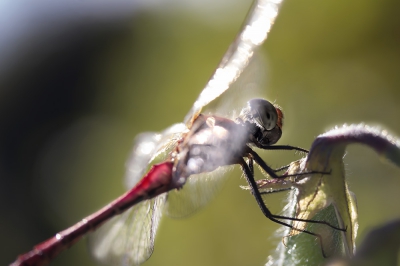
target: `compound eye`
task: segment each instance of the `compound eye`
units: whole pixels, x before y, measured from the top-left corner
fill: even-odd
[[[278,117],[278,115],[276,109],[273,104],[270,103],[270,102],[263,99],[253,99],[248,102],[249,107],[254,120],[258,125],[266,130],[270,130],[274,129],[277,123]]]

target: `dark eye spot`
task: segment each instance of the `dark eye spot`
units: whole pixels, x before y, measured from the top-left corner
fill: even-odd
[[[267,113],[267,119],[270,119],[270,115],[271,114]]]

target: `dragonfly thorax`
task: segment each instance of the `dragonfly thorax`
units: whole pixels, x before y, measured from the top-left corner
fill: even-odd
[[[243,157],[249,141],[249,137],[248,128],[229,119],[217,116],[200,114],[195,120],[190,130],[176,148],[176,154],[179,159],[174,161],[174,180],[178,182],[186,180],[191,175],[215,171],[218,167],[230,165],[237,163],[239,158]]]
[[[281,111],[278,107],[263,99],[253,99],[248,102],[246,107],[241,111],[240,115],[235,121],[225,118],[217,116],[200,114],[194,121],[189,131],[179,143],[176,148],[174,164],[174,180],[179,185],[183,185],[189,176],[206,172],[211,172],[222,166],[231,165],[239,162],[242,157],[246,156],[246,152],[249,144],[262,148],[275,144],[280,138],[282,133],[281,129],[283,116]]]

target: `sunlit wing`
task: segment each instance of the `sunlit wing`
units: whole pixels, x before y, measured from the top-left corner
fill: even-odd
[[[255,2],[241,31],[229,48],[218,67],[186,116],[184,122],[190,127],[193,121],[206,105],[210,104],[214,105],[212,113],[222,115],[225,117],[233,117],[238,114],[239,110],[234,108],[243,108],[249,99],[264,96],[259,93],[263,82],[259,78],[265,76],[265,73],[259,73],[266,69],[264,63],[261,58],[253,58],[256,48],[260,46],[266,38],[269,31],[276,17],[281,1],[255,1]],[[182,190],[169,192],[168,196],[165,211],[170,217],[178,218],[187,216],[208,203],[222,188],[226,180],[227,175],[225,167],[209,173],[190,176]],[[220,101],[213,101],[217,98],[223,94]],[[245,73],[242,72],[246,69]]]
[[[264,42],[278,13],[278,10],[282,0],[259,0],[254,2],[243,27],[233,43],[230,46],[211,78],[208,82],[203,90],[198,97],[190,111],[186,116],[184,121],[189,127],[197,116],[201,112],[202,108],[218,97],[228,89],[233,82],[237,79],[248,64],[253,55],[255,50]]]
[[[125,183],[127,188],[129,189],[136,185],[140,179],[144,176],[150,165],[157,163],[154,161],[160,161],[164,160],[171,150],[176,146],[177,142],[185,131],[187,131],[187,127],[182,123],[176,124],[159,133],[151,132],[142,133],[135,138],[135,144],[131,154],[126,164],[127,172],[126,170]]]
[[[100,227],[100,228],[89,236],[89,243],[92,255],[99,261],[108,265],[139,265],[148,259],[153,252],[155,237],[159,224],[167,194],[163,194],[153,199],[148,200],[138,204],[131,208],[126,212],[113,218]]]
[[[166,193],[153,199],[142,202],[134,206],[124,213],[113,218],[93,233],[89,235],[89,243],[93,256],[99,261],[108,265],[139,265],[150,257],[153,250],[155,237],[164,206]],[[135,144],[127,164],[127,170],[125,180],[127,188],[131,188],[142,178],[149,167],[156,160],[164,160],[167,155],[175,146],[178,140],[187,129],[185,125],[181,123],[172,126],[160,133],[149,132],[138,135],[135,140]]]
[[[216,115],[234,120],[238,117],[242,109],[247,106],[248,101],[255,98],[266,98],[267,87],[268,83],[268,75],[267,62],[262,50],[256,52],[254,56],[250,60],[246,68],[234,83],[231,84],[230,88],[202,109],[202,113],[208,115]]]

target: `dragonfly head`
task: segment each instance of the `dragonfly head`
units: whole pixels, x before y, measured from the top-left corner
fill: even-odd
[[[276,143],[280,138],[282,134],[283,116],[282,111],[278,105],[275,105],[266,100],[262,99],[253,99],[247,102],[247,106],[242,110],[237,121],[250,129],[250,141],[256,146],[262,148]]]

